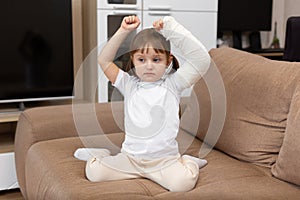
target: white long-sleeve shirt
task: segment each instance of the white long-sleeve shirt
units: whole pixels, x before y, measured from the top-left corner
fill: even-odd
[[[161,31],[164,37],[170,40],[172,45],[174,45],[181,50],[182,55],[186,60],[178,70],[164,79],[156,82],[142,82],[136,77],[128,74],[120,70],[116,80],[114,86],[117,87],[124,96],[125,116],[125,139],[122,145],[122,152],[125,152],[133,156],[148,159],[161,157],[171,155],[175,155],[179,153],[178,146],[176,139],[179,127],[179,104],[181,92],[192,85],[200,79],[208,69],[210,62],[210,58],[208,53],[200,41],[199,41],[187,30],[172,17],[164,17],[164,27]]]

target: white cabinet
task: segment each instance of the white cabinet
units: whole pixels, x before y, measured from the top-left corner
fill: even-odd
[[[15,167],[14,146],[14,136],[16,123],[19,117],[20,112],[16,111],[13,108],[13,111],[6,111],[5,106],[1,105],[0,112],[0,191],[3,190],[7,190],[17,188],[19,187],[17,179]]]
[[[17,188],[19,187],[16,174],[15,165],[14,152],[11,152],[7,153],[1,153],[0,156],[0,190],[7,190]]]
[[[161,18],[163,16],[168,15],[172,16],[180,23],[186,28],[194,34],[203,44],[208,50],[216,47],[217,28],[215,24],[216,20],[217,20],[217,16],[215,13],[203,12],[187,12],[179,11],[169,12],[169,14],[161,12],[156,12],[154,15],[153,11],[144,11],[143,14],[143,19],[144,27],[148,27],[151,26],[152,22],[157,19]]]
[[[218,4],[217,0],[162,0],[144,0],[143,3],[144,1],[143,9],[145,10],[149,10],[168,9],[171,11],[210,11],[214,12],[218,10],[217,9]]]
[[[153,21],[154,21],[165,16],[172,16],[195,35],[204,45],[209,50],[216,47],[217,33],[217,14],[218,0],[163,0],[97,0],[97,20],[98,25],[97,29],[98,33],[98,47],[103,45],[108,39],[115,32],[119,26],[123,17],[127,15],[136,15],[140,17],[142,23],[139,30],[152,26]],[[98,92],[98,102],[106,102],[110,99],[109,84],[102,71],[99,71]]]
[[[203,43],[205,47],[209,50],[216,47],[217,29],[217,0],[188,0],[184,1],[180,0],[163,0],[165,1],[157,0],[144,0],[143,11],[143,27],[150,27],[153,21],[167,15],[172,16],[180,23],[184,26],[190,31]]]

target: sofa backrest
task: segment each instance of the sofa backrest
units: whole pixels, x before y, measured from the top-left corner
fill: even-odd
[[[215,147],[220,150],[238,159],[264,166],[271,167],[275,162],[282,145],[286,131],[288,115],[290,111],[291,100],[296,89],[300,82],[300,63],[296,63],[270,60],[261,56],[226,47],[225,48],[211,49],[210,54],[213,61],[219,70],[223,79],[226,92],[226,96],[227,102],[225,123],[223,129]],[[211,118],[211,100],[204,77],[193,87],[200,107],[200,121],[196,136],[203,141],[206,135]],[[210,69],[205,76],[211,76]],[[188,127],[181,127],[187,130]]]

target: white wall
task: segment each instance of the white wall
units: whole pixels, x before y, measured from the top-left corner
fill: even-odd
[[[263,31],[261,33],[262,48],[267,48],[271,45],[274,34],[275,26],[275,22],[277,22],[277,37],[279,38],[280,42],[280,46],[282,46],[283,38],[282,39],[283,34],[284,14],[285,0],[273,0],[273,9],[272,24],[272,28],[271,32]]]
[[[284,48],[285,36],[286,26],[286,22],[289,16],[300,16],[300,0],[273,0],[273,8],[272,27],[272,31],[270,32],[263,32],[261,33],[262,47],[264,48],[268,48],[272,42],[272,40],[274,33],[274,26],[275,20],[277,23],[277,35],[280,41],[280,45],[283,49]]]

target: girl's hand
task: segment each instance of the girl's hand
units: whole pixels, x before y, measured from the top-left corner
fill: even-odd
[[[124,17],[122,22],[121,24],[121,28],[123,28],[125,30],[131,31],[136,29],[140,24],[140,20],[137,16],[133,15],[132,16],[128,16]]]
[[[159,19],[159,20],[153,22],[153,29],[154,27],[157,31],[161,31],[159,30],[163,29],[164,23],[163,24],[163,19]]]

